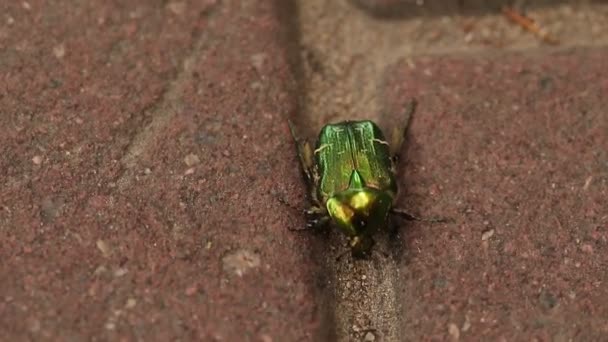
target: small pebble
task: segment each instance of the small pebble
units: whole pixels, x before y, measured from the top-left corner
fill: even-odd
[[[376,337],[372,332],[368,332],[365,334],[364,341],[369,342],[375,341],[376,339]]]
[[[125,268],[119,268],[114,272],[114,276],[117,277],[121,277],[127,274],[128,272],[129,271]]]
[[[261,341],[264,342],[273,342],[272,336],[271,338],[270,336],[266,334],[262,334],[260,337]]]
[[[136,299],[132,298],[129,298],[126,303],[125,306],[125,308],[129,309],[135,307],[137,302]]]
[[[62,44],[60,44],[53,47],[53,54],[54,54],[56,58],[60,59],[64,57],[66,52],[65,46]]]
[[[583,186],[583,190],[587,190],[589,187],[593,179],[593,176],[589,176],[585,181],[584,185]]]
[[[261,72],[266,59],[267,59],[267,55],[264,53],[257,53],[259,54],[255,54],[250,57],[252,65],[253,65],[256,70],[256,71]]]
[[[197,286],[195,285],[193,285],[189,287],[185,290],[185,294],[188,296],[191,296],[195,294],[198,290]]]
[[[461,330],[464,332],[468,331],[470,329],[471,325],[470,321],[468,316],[465,317],[465,322],[464,322]]]
[[[471,43],[474,39],[474,34],[471,32],[470,32],[466,34],[464,38],[465,43]]]
[[[184,159],[185,164],[190,167],[200,163],[200,161],[199,157],[195,154],[191,153],[192,154],[188,154]]]
[[[176,15],[181,15],[185,13],[186,9],[186,3],[182,2],[172,2],[167,5],[167,8]]]
[[[455,341],[459,340],[460,334],[460,330],[456,324],[452,323],[451,322],[448,326],[448,332],[452,340]]]
[[[491,230],[484,231],[482,234],[482,238],[481,236],[482,241],[485,241],[489,239],[493,236],[495,231],[494,229],[489,229]]]
[[[261,263],[259,255],[250,251],[246,250],[239,250],[226,256],[222,259],[223,263],[223,268],[225,272],[231,273],[236,275],[241,276],[251,269],[259,267]]]
[[[97,247],[105,258],[106,258],[110,257],[111,253],[111,249],[108,243],[103,240],[100,239],[96,241],[96,245]]]
[[[107,270],[105,266],[101,265],[97,267],[93,273],[95,275],[100,275],[106,272]]]
[[[41,156],[37,155],[32,158],[32,162],[36,165],[40,165],[41,164],[43,160]]]

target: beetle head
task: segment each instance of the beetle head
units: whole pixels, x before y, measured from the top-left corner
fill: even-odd
[[[364,188],[360,189],[350,189],[336,194],[327,201],[327,210],[330,216],[337,227],[347,235],[351,237],[350,245],[354,255],[360,255],[367,254],[373,245],[373,241],[372,236],[374,232],[386,226],[387,217],[392,203],[392,197],[387,193],[371,188]]]

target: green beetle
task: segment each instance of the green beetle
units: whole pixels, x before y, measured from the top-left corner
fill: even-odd
[[[350,245],[353,256],[358,257],[368,256],[374,243],[373,234],[377,231],[387,227],[389,214],[398,214],[409,220],[422,220],[404,211],[393,207],[397,195],[396,164],[409,122],[415,109],[416,102],[412,100],[406,112],[408,117],[403,128],[395,127],[391,133],[391,145],[387,142],[382,132],[374,122],[368,120],[360,121],[346,121],[322,127],[314,150],[308,142],[299,140],[291,123],[290,128],[297,147],[302,168],[309,187],[312,205],[306,212],[307,220],[307,228],[319,228],[330,223],[338,228],[350,238]],[[427,221],[444,221],[441,219],[430,219]]]

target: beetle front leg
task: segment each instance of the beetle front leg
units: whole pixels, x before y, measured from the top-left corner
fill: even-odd
[[[403,209],[397,208],[392,208],[390,212],[393,214],[410,221],[420,221],[425,222],[440,223],[453,222],[453,219],[449,218],[441,217],[423,218],[410,213]]]
[[[330,222],[330,217],[325,209],[321,207],[316,206],[312,206],[312,207],[304,211],[306,218],[306,226],[301,228],[289,228],[289,230],[296,231],[313,230],[317,230],[326,226]]]
[[[308,216],[307,214],[307,219],[306,226],[299,228],[289,228],[289,230],[294,231],[307,231],[311,230],[313,231],[318,230],[327,226],[327,225],[330,221],[331,218],[327,215],[320,215]]]
[[[323,227],[327,225],[330,221],[330,217],[327,212],[325,208],[318,206],[313,206],[305,211],[305,215],[307,219],[307,226],[306,224],[307,229],[318,229]]]
[[[306,229],[314,230],[318,230],[322,228],[326,227],[330,220],[330,216],[322,216],[310,220],[307,222]]]

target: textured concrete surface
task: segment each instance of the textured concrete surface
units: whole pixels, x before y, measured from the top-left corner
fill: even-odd
[[[287,188],[286,184],[299,184],[300,176],[284,117],[296,108],[295,95],[282,39],[285,35],[272,3],[231,1],[163,2],[139,1],[123,5],[82,2],[18,2],[2,5],[0,128],[1,132],[0,253],[0,329],[8,340],[246,340],[268,341],[310,339],[315,330],[314,266],[300,236],[288,232],[285,217],[293,213],[278,202],[275,193],[290,192],[302,198],[304,190],[299,187]]]
[[[408,149],[409,161],[402,178],[406,189],[402,199],[412,207],[426,207],[456,219],[458,223],[442,228],[418,228],[417,224],[402,235],[405,252],[401,260],[400,294],[403,336],[410,340],[447,339],[450,335],[487,340],[601,340],[606,333],[608,317],[605,265],[608,261],[608,212],[605,204],[608,193],[608,98],[606,48],[545,53],[532,53],[460,58],[446,57],[420,58],[388,68],[387,106],[398,109],[407,96],[415,96],[420,102]]]
[[[608,138],[605,19],[606,7],[597,2],[541,2],[529,12],[561,38],[562,45],[551,48],[499,16],[501,2],[457,1],[439,7],[434,1],[414,12],[392,11],[396,1],[206,1],[52,2],[36,1],[4,2],[0,7],[0,259],[0,330],[8,340],[181,340],[256,341],[501,339],[506,340],[594,340],[606,335],[608,312],[605,274],[608,215],[604,204],[608,189]],[[287,229],[303,225],[306,193],[285,119],[291,116],[308,135],[326,121],[369,116],[387,125],[396,120],[409,97],[417,97],[420,103],[408,140],[406,163],[402,165],[400,205],[421,214],[451,216],[455,223],[437,225],[403,223],[395,240],[382,236],[389,257],[375,255],[370,261],[334,260],[344,247],[340,235],[294,233]]]

